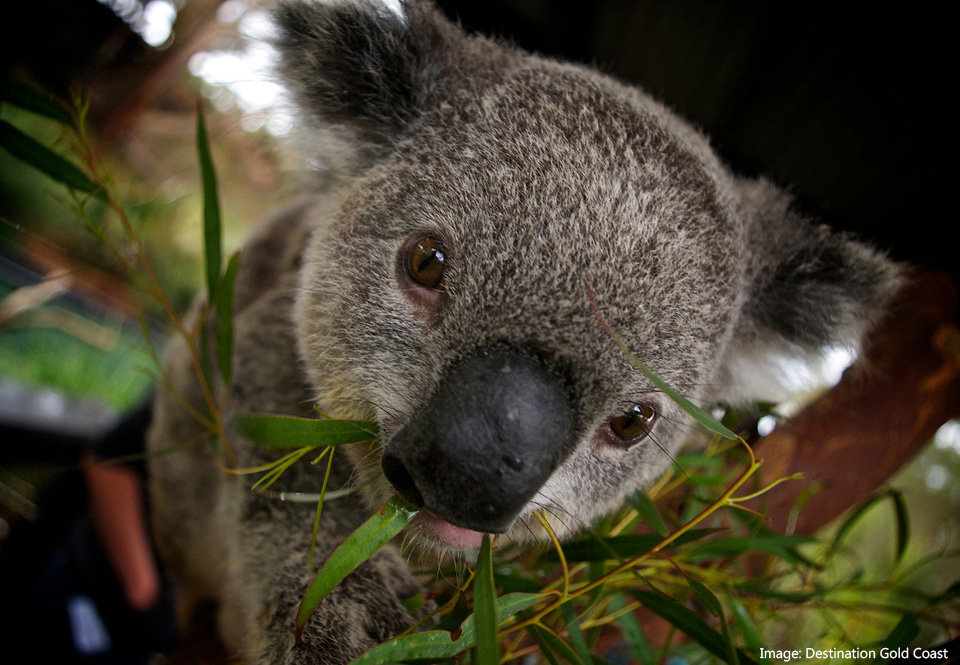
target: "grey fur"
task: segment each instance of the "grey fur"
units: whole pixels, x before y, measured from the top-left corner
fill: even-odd
[[[427,2],[409,1],[400,17],[376,2],[351,2],[283,2],[277,11],[284,76],[304,110],[306,134],[328,167],[323,192],[265,223],[244,251],[237,288],[235,369],[226,414],[247,411],[309,415],[314,404],[336,417],[375,419],[381,426],[383,447],[427,404],[448,368],[470,353],[500,345],[537,349],[552,366],[563,367],[575,402],[576,444],[521,515],[544,505],[564,535],[588,524],[661,472],[690,429],[686,416],[648,384],[601,330],[585,296],[588,283],[607,322],[672,387],[701,402],[754,397],[748,377],[758,355],[808,356],[831,344],[856,347],[898,285],[898,269],[883,256],[847,237],[819,228],[791,211],[789,197],[768,182],[734,178],[698,132],[642,92],[585,68],[539,58],[460,31]],[[419,589],[396,550],[389,547],[357,571],[320,606],[297,649],[293,649],[293,615],[310,576],[306,561],[314,507],[276,502],[246,490],[249,481],[222,473],[207,446],[193,445],[185,452],[151,461],[155,528],[162,554],[189,590],[220,602],[222,636],[230,646],[255,663],[342,663],[413,622],[399,602]],[[343,499],[325,509],[317,555],[320,560],[393,490],[381,474],[378,451],[362,446],[338,457],[334,483],[368,482],[365,499]],[[429,311],[411,297],[398,268],[398,252],[411,235],[427,229],[443,239],[448,254],[441,306]],[[654,405],[660,415],[651,437],[624,451],[600,435],[608,420],[639,400]],[[160,393],[150,443],[153,449],[204,438],[172,395]],[[174,343],[169,356],[170,379],[187,402],[202,405],[182,343]],[[279,481],[287,490],[318,491],[322,473],[299,464]],[[264,463],[271,454],[233,435],[241,467]],[[506,536],[530,538],[519,519]]]

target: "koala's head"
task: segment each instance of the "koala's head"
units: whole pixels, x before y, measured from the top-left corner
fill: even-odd
[[[813,225],[790,211],[788,198],[764,181],[737,181],[719,162],[702,136],[642,92],[582,67],[553,62],[464,34],[427,3],[361,2],[287,2],[276,12],[284,73],[306,116],[306,131],[331,175],[325,220],[307,249],[297,313],[301,350],[321,405],[336,416],[374,418],[382,429],[378,447],[357,451],[358,468],[370,483],[372,499],[382,500],[395,490],[425,509],[419,527],[434,543],[456,547],[476,544],[480,531],[527,538],[530,511],[544,507],[558,533],[573,531],[609,510],[664,468],[691,428],[688,418],[642,376],[602,330],[587,297],[588,285],[605,320],[639,357],[677,391],[699,401],[751,397],[746,370],[771,353],[802,355],[829,344],[854,345],[896,286],[896,270],[887,260],[848,238]]]

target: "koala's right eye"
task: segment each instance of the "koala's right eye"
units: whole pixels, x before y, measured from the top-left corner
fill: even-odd
[[[424,235],[416,238],[407,245],[403,262],[406,273],[413,282],[424,288],[434,290],[438,289],[441,284],[445,267],[444,247],[439,239],[431,235]]]

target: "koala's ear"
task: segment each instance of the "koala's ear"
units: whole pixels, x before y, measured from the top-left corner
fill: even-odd
[[[746,222],[748,249],[747,287],[740,320],[729,353],[726,378],[738,398],[779,400],[786,396],[781,389],[777,395],[776,385],[757,380],[757,376],[782,365],[779,360],[790,357],[810,361],[832,347],[843,347],[856,351],[871,328],[884,314],[886,306],[901,284],[901,268],[881,253],[843,233],[814,224],[792,209],[790,199],[785,193],[764,180],[744,180],[737,183],[741,212]]]
[[[418,115],[430,73],[450,50],[450,42],[464,36],[432,6],[419,0],[285,0],[273,11],[277,32],[275,42],[281,56],[280,71],[306,118],[309,131],[319,133],[317,146],[330,166],[363,167],[388,150],[402,130]]]

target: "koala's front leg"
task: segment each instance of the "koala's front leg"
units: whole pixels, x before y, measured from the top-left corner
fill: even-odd
[[[234,568],[226,576],[228,588],[224,590],[220,612],[221,632],[231,647],[237,648],[251,663],[311,663],[336,664],[348,662],[364,651],[408,628],[416,620],[406,610],[402,601],[423,591],[394,546],[388,546],[369,559],[339,584],[318,606],[305,627],[300,644],[295,647],[295,618],[301,599],[314,576],[308,566],[308,554],[315,506],[277,502],[255,495],[245,497],[243,515],[231,544],[235,550],[226,558]],[[338,521],[333,514],[318,536],[315,562],[320,566],[353,526]]]

